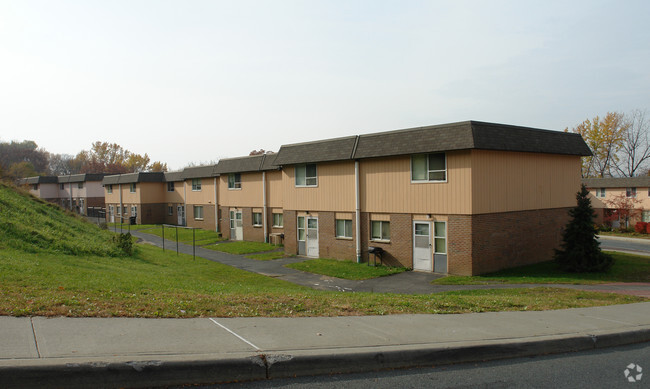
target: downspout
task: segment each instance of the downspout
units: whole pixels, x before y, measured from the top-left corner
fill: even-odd
[[[215,231],[219,233],[219,228],[218,209],[218,196],[217,191],[218,193],[217,182],[217,178],[215,175],[214,180],[214,193],[215,213]]]
[[[122,193],[122,187],[120,182],[119,185],[119,196],[120,208],[119,212],[120,216],[120,223],[124,222],[123,221],[123,212]]]
[[[357,263],[362,263],[361,254],[361,250],[360,227],[360,189],[359,161],[355,159],[355,192],[356,208],[355,217],[356,227],[355,231],[356,235],[356,247]]]
[[[264,239],[266,243],[269,243],[268,235],[267,218],[267,203],[266,182],[266,171],[262,171],[263,187],[263,227]]]
[[[72,188],[71,182],[69,182],[69,203],[70,211],[73,211],[73,207],[72,203],[73,199]]]
[[[187,184],[186,180],[183,181],[184,185],[183,204],[183,218],[182,223],[183,221],[183,226],[187,225],[186,220],[187,211],[186,206],[187,202],[186,201],[186,190]]]

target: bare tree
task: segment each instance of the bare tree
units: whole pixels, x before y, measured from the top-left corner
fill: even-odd
[[[638,109],[626,115],[624,119],[626,123],[625,130],[619,151],[617,160],[614,165],[615,169],[621,176],[628,177],[633,177],[638,174],[643,170],[644,166],[650,158],[650,122],[646,117],[646,112]]]

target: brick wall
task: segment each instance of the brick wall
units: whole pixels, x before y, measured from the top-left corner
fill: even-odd
[[[194,204],[186,204],[186,217],[187,227],[200,228],[207,230],[215,231],[215,224],[214,205],[195,204],[203,207],[203,220],[198,220],[194,218]]]
[[[472,247],[472,217],[468,215],[449,215],[447,225],[447,230],[448,274],[471,275],[473,270]]]
[[[252,207],[243,207],[242,210],[243,232],[243,240],[247,241],[251,241],[264,242],[264,230],[262,226],[257,227],[253,226]]]
[[[322,258],[329,258],[345,260],[352,260],[356,261],[356,251],[355,240],[352,239],[336,238],[335,213],[333,212],[318,212],[319,234],[319,256]],[[353,238],[355,235],[355,221],[353,217],[352,224]]]
[[[473,259],[472,274],[480,274],[497,270],[551,260],[555,250],[561,242],[563,229],[569,220],[568,212],[569,208],[550,209],[478,215],[472,216],[471,228],[472,232],[472,253]],[[450,235],[450,241],[457,238]],[[466,274],[456,272],[454,274]]]
[[[284,243],[285,253],[289,255],[295,255],[298,253],[297,246],[297,216],[296,211],[292,211],[284,210],[283,215],[284,230],[285,236]]]
[[[154,203],[156,204],[135,204],[138,208],[138,213],[136,221],[137,224],[158,224],[163,223],[164,219],[164,215],[166,211],[166,204]],[[124,220],[125,223],[129,221],[128,216],[130,216],[131,209],[129,204],[127,208],[127,214]]]

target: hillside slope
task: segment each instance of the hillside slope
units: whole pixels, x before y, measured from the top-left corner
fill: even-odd
[[[0,248],[12,248],[31,253],[44,252],[77,255],[119,256],[121,252],[113,242],[111,233],[85,221],[78,217],[64,211],[59,207],[36,198],[16,188],[0,182]]]

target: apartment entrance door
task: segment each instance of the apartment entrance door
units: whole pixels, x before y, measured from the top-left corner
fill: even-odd
[[[431,238],[431,222],[416,222],[413,223],[413,270],[426,271],[432,272],[433,268],[433,260]]]
[[[243,229],[242,210],[231,210],[230,213],[231,240],[243,240]]]
[[[182,205],[178,205],[177,208],[177,224],[181,226],[184,226],[185,224],[185,207]]]

